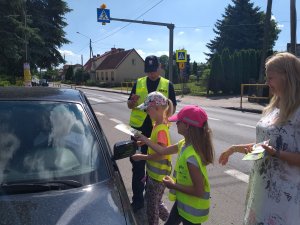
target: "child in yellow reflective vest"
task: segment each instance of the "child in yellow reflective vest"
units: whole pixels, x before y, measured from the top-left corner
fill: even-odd
[[[171,155],[162,155],[157,153],[148,146],[147,155],[143,154],[136,154],[132,156],[132,160],[146,160],[147,182],[146,187],[147,214],[149,225],[159,225],[159,217],[164,221],[168,220],[169,213],[162,201],[162,197],[165,189],[163,182],[164,177],[170,175],[172,167],[171,164]],[[173,109],[173,105],[171,100],[167,99],[164,95],[159,92],[152,92],[146,97],[145,102],[138,107],[138,108],[147,112],[154,123],[150,138],[151,141],[162,147],[166,147],[170,145],[170,141],[168,117],[172,115]]]
[[[168,147],[163,147],[151,141],[141,134],[136,135],[137,140],[141,141],[148,145],[153,150],[162,155],[179,153],[178,155],[173,177],[167,176],[164,177],[163,182],[170,190],[169,199],[175,201],[167,221],[164,225],[174,225],[182,223],[185,225],[194,224],[200,224],[208,220],[210,201],[210,186],[206,169],[207,165],[213,162],[214,158],[214,151],[211,136],[211,131],[207,123],[208,118],[206,112],[200,107],[193,105],[189,105],[182,108],[179,113],[167,119],[171,122],[176,122],[178,133],[184,136],[184,139],[175,144]]]

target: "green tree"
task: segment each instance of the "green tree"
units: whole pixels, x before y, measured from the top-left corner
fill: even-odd
[[[32,15],[32,27],[35,27],[39,29],[39,35],[43,41],[33,41],[29,42],[30,55],[35,67],[36,66],[42,68],[50,68],[53,66],[57,66],[61,63],[64,63],[64,60],[58,49],[64,44],[70,43],[65,37],[66,33],[63,29],[67,24],[64,20],[64,15],[71,11],[68,7],[66,2],[62,0],[38,0],[27,0],[28,13]]]
[[[67,25],[65,21],[64,15],[70,11],[65,1],[61,0],[13,0],[9,1],[0,1],[0,73],[4,73],[13,76],[17,74],[22,76],[23,72],[23,64],[25,61],[25,34],[26,34],[28,46],[28,61],[30,62],[31,68],[50,68],[64,62],[63,58],[58,50],[62,45],[69,42],[65,37],[64,27]],[[26,19],[26,27],[25,24],[25,17]]]
[[[159,60],[161,64],[161,68],[165,70],[165,77],[168,78],[169,74],[169,69],[168,64],[169,66],[168,62],[169,58],[167,55],[163,55],[159,57]]]
[[[65,75],[65,80],[72,81],[74,81],[74,73],[73,66],[70,65],[67,70],[67,71]]]
[[[192,65],[192,75],[193,73],[196,77],[197,75],[198,70],[198,66],[195,60]]]
[[[249,1],[251,0],[232,0],[232,5],[228,5],[223,15],[223,19],[216,22],[214,31],[217,36],[212,40],[207,45],[211,53],[208,53],[209,57],[216,53],[221,53],[223,49],[228,48],[230,52],[234,52],[235,50],[248,49],[256,49],[261,50],[263,46],[264,27],[264,23],[265,13],[261,11],[259,7],[254,7],[254,4]],[[273,47],[280,31],[277,27],[277,23],[272,19],[271,24],[269,31],[269,39],[267,49],[271,50]]]
[[[208,88],[215,94],[222,90],[222,85],[224,84],[223,69],[221,58],[222,57],[218,54],[215,54],[212,60],[210,73],[209,80],[209,84]]]

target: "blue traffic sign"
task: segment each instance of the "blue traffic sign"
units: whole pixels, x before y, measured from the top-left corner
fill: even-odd
[[[176,62],[187,62],[187,51],[185,50],[176,50]]]
[[[105,23],[109,23],[110,21],[110,10],[108,9],[97,8],[97,21],[100,22]]]

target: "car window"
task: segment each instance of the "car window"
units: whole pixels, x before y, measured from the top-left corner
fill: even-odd
[[[98,141],[81,105],[72,103],[54,103],[34,101],[11,102],[7,101],[0,103],[0,182],[14,182],[32,180],[48,180],[58,179],[66,177],[82,182],[82,180],[92,180],[96,181],[107,179],[108,174],[105,167],[105,163],[100,153]],[[93,180],[91,174],[95,174]]]

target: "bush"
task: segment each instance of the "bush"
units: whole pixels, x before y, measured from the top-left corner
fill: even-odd
[[[3,86],[1,87],[6,86],[11,86],[11,83],[8,81],[0,81],[0,86]]]

